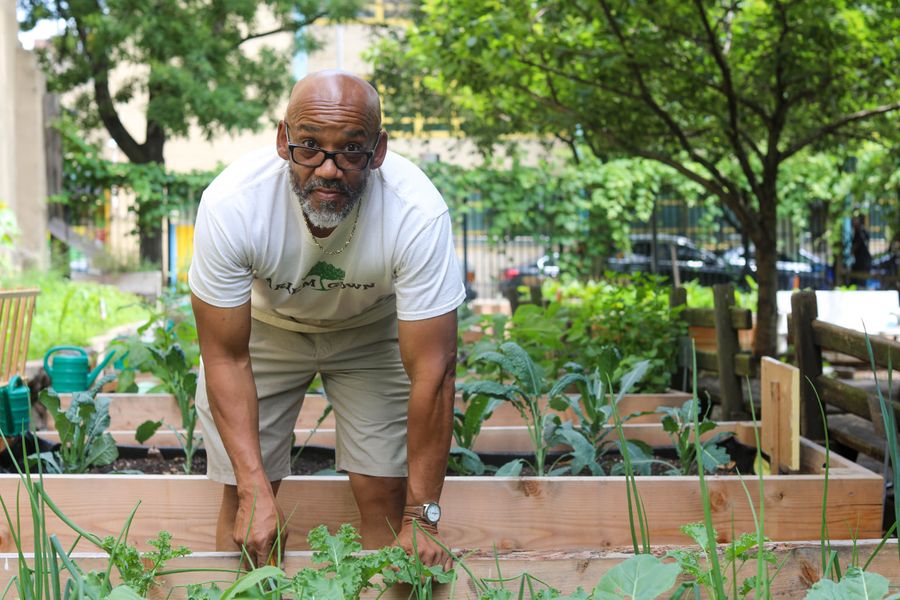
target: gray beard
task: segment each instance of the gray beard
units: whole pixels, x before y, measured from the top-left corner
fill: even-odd
[[[361,198],[366,188],[368,173],[365,173],[358,186],[354,188],[340,181],[316,179],[311,179],[306,186],[301,186],[299,179],[292,171],[290,177],[292,191],[296,195],[302,211],[311,224],[318,229],[333,229],[349,216]],[[345,195],[346,201],[324,202],[315,207],[309,195],[318,187],[323,187],[337,190]]]

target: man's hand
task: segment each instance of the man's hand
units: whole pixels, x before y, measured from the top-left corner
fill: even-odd
[[[412,557],[416,552],[421,562],[427,566],[442,565],[445,571],[449,570],[453,563],[453,557],[440,546],[448,547],[441,538],[435,526],[404,516],[401,528],[396,543]],[[413,542],[413,536],[415,536],[415,549]]]
[[[246,551],[245,560],[249,559],[251,568],[280,563],[284,553],[287,536],[283,512],[277,503],[269,485],[263,485],[261,490],[257,488],[251,492],[238,492],[239,505],[235,520],[233,535],[235,543]],[[280,543],[278,541],[279,529],[281,534]]]

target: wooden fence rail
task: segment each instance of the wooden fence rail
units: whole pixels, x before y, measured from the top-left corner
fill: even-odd
[[[682,313],[682,317],[689,327],[715,327],[716,351],[696,350],[696,363],[699,370],[718,373],[723,418],[730,420],[744,417],[744,401],[742,391],[742,378],[747,377],[757,377],[759,370],[759,362],[750,353],[742,351],[738,339],[738,331],[751,329],[753,325],[751,310],[735,306],[734,288],[732,284],[717,284],[713,286],[714,302],[714,309],[685,308]],[[674,307],[686,305],[686,292],[684,288],[677,287],[672,290],[670,297],[670,306]],[[679,366],[690,368],[692,358],[690,352],[691,348],[686,348],[680,353]]]
[[[870,359],[868,348],[872,348],[872,360],[877,368],[895,368],[900,362],[900,343],[884,337],[871,335],[818,320],[817,302],[815,292],[798,292],[792,296],[792,311],[789,330],[794,344],[801,382],[801,434],[816,441],[824,439],[825,426],[832,433],[837,433],[839,440],[854,449],[879,458],[884,454],[884,427],[878,395],[823,375],[822,351],[833,351],[852,356],[869,363]],[[855,423],[851,431],[832,422],[840,417],[827,416],[824,424],[819,409],[819,400],[870,422],[871,428],[861,428]],[[900,403],[887,399],[894,411],[895,418],[900,422]]]

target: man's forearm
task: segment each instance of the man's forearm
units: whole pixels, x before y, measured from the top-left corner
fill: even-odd
[[[452,420],[455,389],[453,375],[441,379],[439,385],[413,384],[411,390],[408,415],[408,434],[407,444],[408,462],[407,505],[422,504],[439,499],[444,479],[452,436]]]
[[[259,440],[258,427],[259,419],[257,394],[248,358],[246,362],[225,361],[210,365],[205,365],[207,389],[211,409],[217,430],[230,459],[239,488],[265,479]]]

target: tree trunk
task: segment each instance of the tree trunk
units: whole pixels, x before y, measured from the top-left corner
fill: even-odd
[[[758,292],[756,331],[754,341],[753,352],[756,357],[767,356],[775,356],[777,348],[777,312],[776,295],[778,284],[777,270],[776,266],[777,254],[774,239],[770,242],[756,240],[756,257]]]
[[[777,202],[773,186],[764,186],[767,198],[759,198],[759,227],[754,229],[751,235],[756,247],[756,257],[758,296],[756,330],[753,347],[754,357],[775,356],[777,349],[777,310],[776,295],[778,286],[777,265],[777,214],[776,210]]]
[[[138,207],[138,214],[140,226],[140,258],[143,263],[150,263],[162,266],[162,218],[149,216],[157,209],[157,202],[143,204]],[[148,160],[145,162],[154,162],[160,165],[164,164],[163,150],[165,141],[165,132],[158,124],[152,121],[148,121],[147,128],[147,137],[144,146]]]

